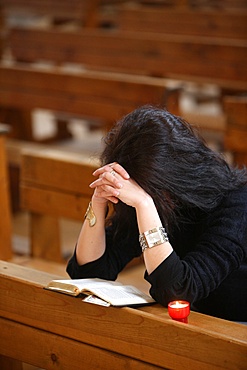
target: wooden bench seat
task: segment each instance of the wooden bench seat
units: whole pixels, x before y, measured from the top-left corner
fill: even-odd
[[[35,30],[15,28],[10,31],[9,41],[13,57],[20,61],[37,62],[40,58],[58,63],[79,63],[88,68],[99,70],[116,71],[125,73],[140,74],[205,83],[210,83],[232,90],[247,90],[247,70],[245,61],[247,56],[247,40],[240,40],[174,35],[160,35],[142,32],[91,30],[86,30],[75,32],[69,32],[53,30]]]
[[[126,368],[135,370],[168,369],[222,369],[229,370],[246,368],[247,354],[246,326],[212,317],[191,312],[188,324],[180,323],[171,320],[168,314],[167,309],[157,304],[138,308],[122,307],[124,308],[104,307],[82,302],[80,298],[76,298],[42,289],[55,276],[1,261],[0,266],[0,310],[1,314],[0,349],[0,365],[2,370],[9,370],[11,361],[17,365],[20,361],[32,364],[43,369],[50,369],[56,367],[66,370],[83,368],[88,369],[114,370]]]

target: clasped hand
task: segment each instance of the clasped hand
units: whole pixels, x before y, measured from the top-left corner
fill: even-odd
[[[126,204],[130,206],[135,207],[141,202],[147,198],[149,198],[149,195],[132,179],[130,177],[126,170],[119,164],[115,162],[106,165],[97,169],[97,170],[92,174],[98,178],[88,186],[94,189],[94,199],[100,203],[104,203],[110,201],[116,204],[120,200]]]

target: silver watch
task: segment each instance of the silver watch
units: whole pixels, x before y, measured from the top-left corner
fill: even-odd
[[[143,253],[147,248],[151,248],[153,247],[164,243],[168,241],[168,237],[164,227],[156,227],[143,233],[139,235],[139,240]]]

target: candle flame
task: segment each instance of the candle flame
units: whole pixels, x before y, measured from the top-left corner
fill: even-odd
[[[173,308],[184,308],[188,306],[188,303],[177,301],[176,301],[170,306]]]

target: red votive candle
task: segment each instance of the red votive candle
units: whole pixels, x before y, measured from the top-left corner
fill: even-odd
[[[173,301],[168,304],[168,312],[171,318],[174,320],[186,323],[188,323],[188,317],[190,313],[190,303],[186,301],[180,300],[176,301]]]

